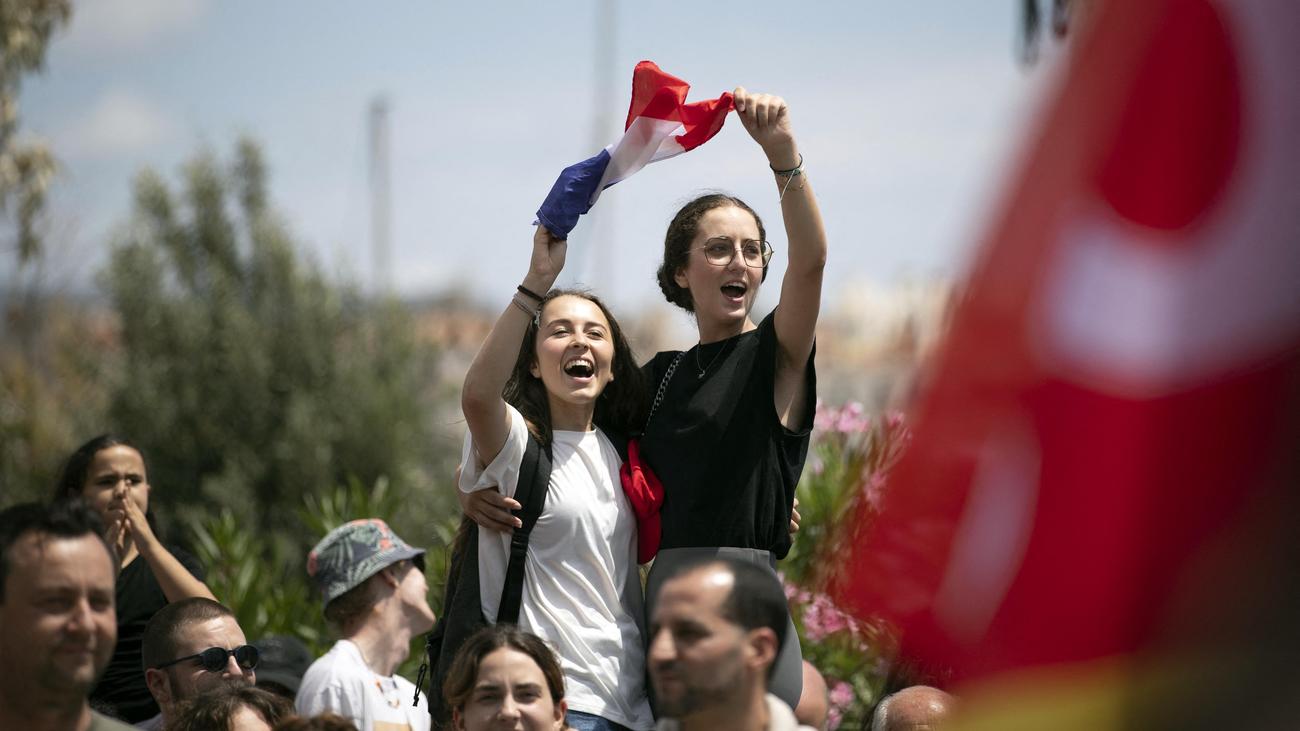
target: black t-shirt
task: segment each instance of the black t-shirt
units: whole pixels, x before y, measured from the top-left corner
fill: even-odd
[[[137,556],[119,574],[115,587],[118,636],[112,659],[90,697],[93,706],[108,710],[133,725],[157,715],[159,710],[147,687],[142,666],[142,638],[147,621],[168,602],[144,556]],[[203,580],[204,572],[192,554],[168,545],[168,550],[196,578]]]
[[[683,356],[641,441],[642,453],[665,487],[660,548],[732,546],[767,550],[782,559],[791,547],[788,525],[797,483],[806,457],[816,407],[814,357],[811,353],[806,368],[804,417],[793,431],[782,426],[773,401],[777,343],[772,313],[754,330],[723,341],[697,346]],[[656,392],[677,351],[658,353],[644,368],[652,395]]]

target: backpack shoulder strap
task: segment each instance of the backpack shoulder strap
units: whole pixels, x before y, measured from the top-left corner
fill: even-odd
[[[525,560],[531,531],[535,525],[543,509],[548,491],[551,471],[551,461],[547,450],[530,434],[521,465],[515,498],[522,506],[516,513],[523,525],[513,531],[504,587],[496,621],[517,624],[521,607]]]

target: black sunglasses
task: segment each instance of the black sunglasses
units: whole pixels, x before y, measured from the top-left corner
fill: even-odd
[[[220,672],[226,667],[228,657],[233,656],[241,669],[246,670],[252,670],[258,665],[260,654],[257,648],[251,645],[243,645],[229,650],[218,647],[211,647],[200,653],[180,658],[155,666],[158,670],[187,661],[197,659],[206,672]]]

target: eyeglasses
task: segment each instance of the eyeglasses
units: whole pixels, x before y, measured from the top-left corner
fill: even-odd
[[[707,241],[700,247],[704,252],[707,261],[716,266],[726,266],[730,264],[736,255],[737,246],[728,238],[715,238]],[[739,247],[744,264],[753,268],[761,268],[767,265],[773,253],[772,247],[765,241],[757,241],[750,240],[741,243]]]
[[[214,673],[220,672],[226,667],[228,657],[233,656],[241,669],[246,670],[253,670],[258,665],[260,654],[257,648],[251,645],[243,645],[229,650],[218,647],[210,647],[200,653],[180,658],[155,666],[158,670],[191,660],[198,660],[205,671]]]

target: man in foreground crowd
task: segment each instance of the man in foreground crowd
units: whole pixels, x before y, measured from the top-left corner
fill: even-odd
[[[660,731],[788,731],[811,728],[799,725],[788,705],[766,692],[769,674],[788,627],[785,596],[776,578],[766,569],[725,558],[689,565],[663,584],[653,615],[648,663],[657,698]]]
[[[341,637],[331,650],[311,665],[302,679],[295,704],[298,712],[306,717],[329,711],[353,720],[361,731],[427,731],[432,725],[427,703],[421,694],[418,707],[411,704],[417,693],[413,683],[395,674],[398,667],[408,655],[411,637],[431,630],[436,619],[428,601],[423,566],[424,550],[410,547],[380,519],[355,520],[331,531],[308,555],[308,570],[323,598],[325,616]]]
[[[166,605],[151,618],[144,631],[142,653],[146,683],[161,711],[152,719],[139,724],[139,728],[150,730],[161,729],[175,717],[180,705],[226,684],[252,684],[256,681],[255,670],[259,658],[257,649],[248,643],[231,610],[218,602],[205,598],[188,598]]]
[[[909,731],[938,728],[945,719],[950,715],[954,700],[952,696],[939,689],[922,685],[918,685],[905,688],[881,700],[875,709],[870,727],[872,731]]]
[[[46,506],[33,503],[14,506],[0,512],[0,728],[40,731],[117,731],[131,727],[91,711],[86,697],[108,663],[116,641],[115,586],[117,562],[104,538],[98,516],[79,506]]]

